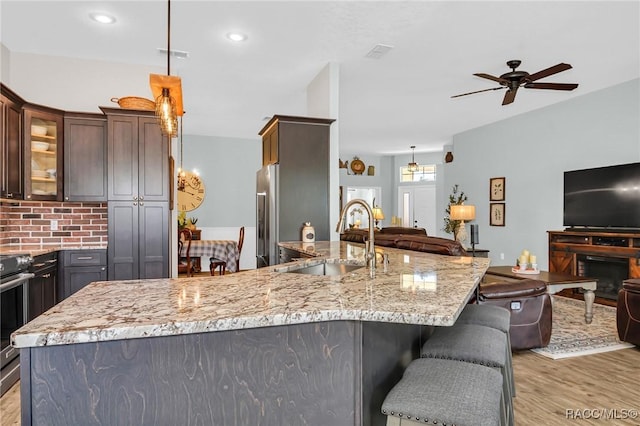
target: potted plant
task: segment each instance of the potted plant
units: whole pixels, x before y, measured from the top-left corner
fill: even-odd
[[[180,211],[178,217],[177,222],[178,220],[178,228],[181,229],[185,228],[188,224],[188,221],[186,215],[186,211]]]
[[[190,217],[192,218],[189,218],[189,229],[194,230],[196,230],[196,224],[198,220],[198,219],[194,217]]]
[[[468,198],[463,191],[459,191],[458,184],[455,184],[452,189],[452,192],[449,196],[449,202],[447,207],[445,211],[446,215],[444,219],[445,227],[442,229],[447,233],[451,233],[454,235],[454,239],[456,238],[461,221],[457,220],[450,220],[451,206],[454,205],[462,205]]]

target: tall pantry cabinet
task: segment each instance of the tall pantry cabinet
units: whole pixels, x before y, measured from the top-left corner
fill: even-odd
[[[107,115],[108,137],[108,265],[108,275],[110,280],[163,278],[169,276],[169,194],[170,190],[169,161],[169,139],[162,134],[153,112],[127,110],[102,107],[103,112]]]

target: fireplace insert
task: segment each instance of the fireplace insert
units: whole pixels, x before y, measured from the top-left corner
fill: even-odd
[[[581,255],[577,255],[577,265],[578,275],[598,279],[597,288],[595,292],[595,296],[613,300],[617,300],[618,292],[622,286],[622,282],[629,278],[629,260],[625,258],[621,258],[605,256]]]

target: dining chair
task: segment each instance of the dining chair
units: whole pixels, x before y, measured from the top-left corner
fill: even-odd
[[[220,268],[219,275],[224,275],[226,271],[226,261],[219,259],[215,257],[210,257],[210,272],[213,276],[216,269]],[[238,272],[240,269],[239,262],[243,244],[245,232],[245,228],[241,227],[239,232],[238,249],[238,256],[236,260],[237,270]]]
[[[191,230],[184,228],[179,231],[178,246],[178,273],[185,273],[188,277],[192,276],[193,267],[191,258],[190,257],[190,248],[191,244],[192,236]],[[185,243],[187,245],[185,251],[184,247]]]

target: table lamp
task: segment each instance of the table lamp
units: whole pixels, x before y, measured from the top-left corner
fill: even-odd
[[[384,219],[385,217],[381,207],[377,206],[376,206],[372,208],[373,218],[375,221],[375,227],[379,229],[379,221]]]
[[[459,227],[455,237],[456,240],[462,242],[467,239],[467,234],[465,225],[465,221],[475,220],[475,206],[471,205],[450,205],[450,219],[460,221]],[[471,224],[471,242],[473,255],[475,258],[475,245],[478,241],[478,230],[477,225]]]

